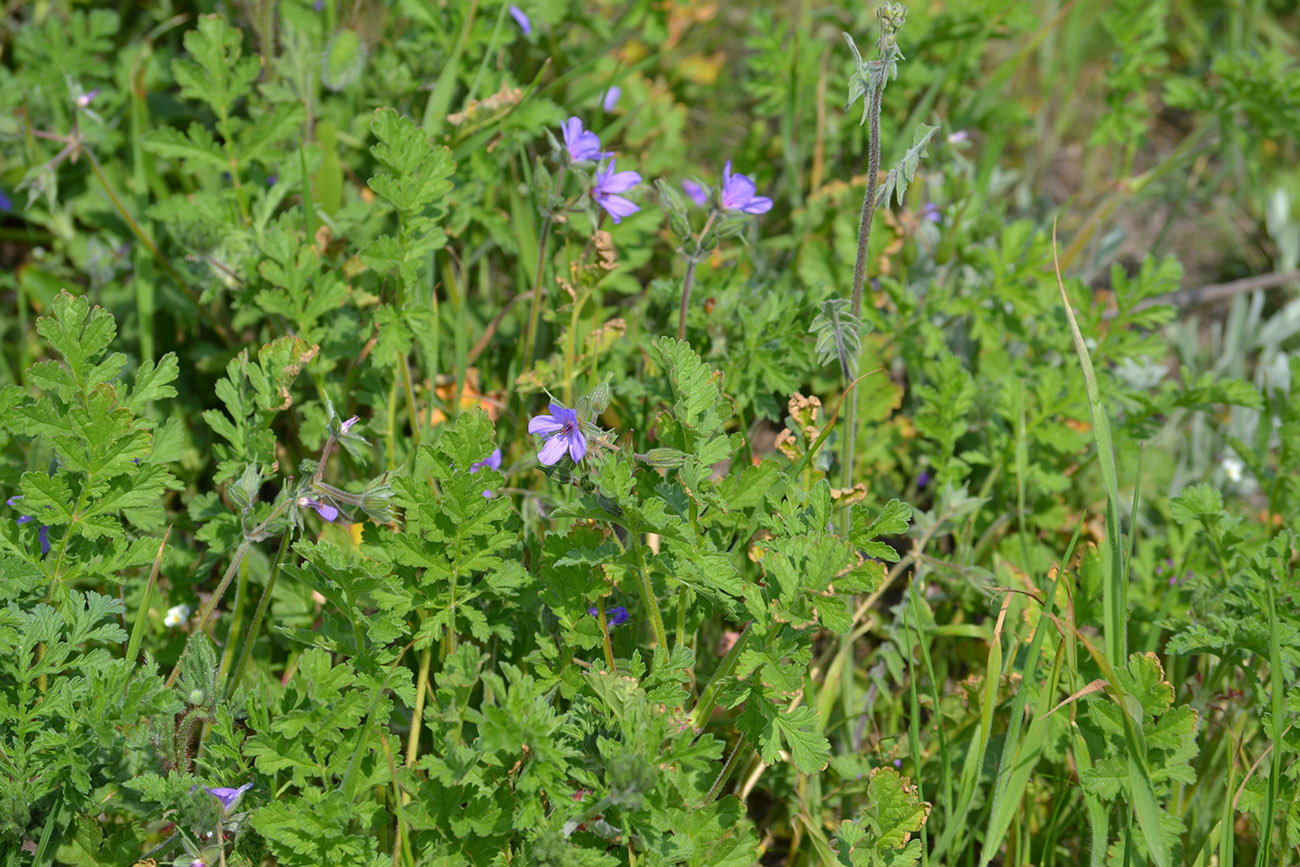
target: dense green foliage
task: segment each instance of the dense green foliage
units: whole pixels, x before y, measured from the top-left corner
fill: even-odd
[[[1191,1],[863,3],[281,1],[234,4],[10,3],[0,24],[0,542],[0,867],[23,865],[916,865],[1275,865],[1300,857],[1300,587],[1300,298],[1300,112],[1299,15],[1285,3]],[[1220,291],[1206,317],[1181,288],[1259,274],[1284,274]]]

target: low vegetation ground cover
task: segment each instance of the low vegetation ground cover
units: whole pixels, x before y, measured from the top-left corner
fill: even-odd
[[[1277,865],[1298,857],[1300,383],[1300,14],[1286,2],[980,0],[916,3],[261,0],[244,3],[8,3],[0,20],[0,776],[0,865],[322,865]]]

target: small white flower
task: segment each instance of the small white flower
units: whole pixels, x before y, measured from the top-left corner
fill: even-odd
[[[1221,460],[1221,466],[1229,481],[1234,484],[1239,484],[1242,480],[1245,467],[1244,463],[1235,455],[1230,454]]]
[[[164,625],[169,628],[179,626],[187,620],[192,610],[189,605],[180,604],[169,609],[164,619]]]

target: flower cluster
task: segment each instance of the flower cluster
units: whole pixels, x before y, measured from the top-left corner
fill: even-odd
[[[723,181],[720,197],[721,210],[756,215],[765,213],[771,209],[773,204],[770,198],[757,195],[756,185],[750,177],[742,173],[733,173],[729,159],[724,166]],[[687,179],[681,182],[682,189],[690,200],[700,208],[708,205],[712,190],[693,180]]]
[[[584,129],[582,122],[578,117],[570,117],[562,127],[565,150],[570,164],[592,161],[598,162],[611,157],[609,164],[596,172],[590,194],[593,201],[608,213],[616,224],[623,218],[639,211],[640,207],[620,194],[629,191],[642,181],[641,175],[634,171],[617,171],[612,152],[601,151],[599,138],[594,132]]]

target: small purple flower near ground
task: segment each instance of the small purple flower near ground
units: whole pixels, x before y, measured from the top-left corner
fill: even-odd
[[[609,87],[605,95],[602,105],[603,110],[608,113],[613,111],[617,104],[621,96],[621,87],[614,85]]]
[[[612,628],[620,625],[628,621],[630,617],[629,613],[624,606],[617,606],[606,610],[606,620],[608,627]],[[599,619],[599,613],[597,608],[593,606],[588,609],[588,614]]]
[[[495,470],[499,470],[502,463],[502,454],[499,446],[485,459],[475,463],[470,466],[470,473],[476,473],[485,467]],[[482,495],[486,498],[492,498],[495,494],[491,491],[485,490]]]
[[[773,203],[770,198],[757,196],[755,183],[746,175],[739,173],[733,174],[731,170],[731,162],[727,161],[724,169],[722,195],[722,208],[754,215],[765,213],[771,209]]]
[[[928,485],[931,480],[931,476],[928,470],[924,470],[917,476],[917,484],[918,490],[924,489]]]
[[[75,100],[76,104],[79,108],[88,108],[91,102],[97,97],[100,92],[100,88],[95,88],[88,92],[79,95]]]
[[[272,174],[267,177],[266,182],[267,186],[270,187],[274,186],[278,180],[278,174]]]
[[[321,518],[329,522],[333,522],[339,515],[339,510],[335,507],[316,499],[303,496],[298,498],[298,507],[308,507],[314,509]]]
[[[556,464],[567,451],[574,462],[579,462],[587,452],[587,441],[580,429],[576,411],[551,402],[549,408],[552,414],[536,416],[530,420],[528,430],[530,434],[541,435],[547,439],[538,454],[539,462],[548,466]]]
[[[359,420],[359,416],[353,416],[340,424],[340,429],[342,433],[347,433]]]
[[[902,765],[902,760],[900,759],[895,759],[893,762],[894,766],[901,769]]]
[[[510,15],[516,22],[525,35],[530,35],[532,30],[529,17],[517,6],[511,5],[508,10]]]
[[[3,191],[0,191],[0,212],[9,212],[12,208],[12,201],[5,195]]]
[[[611,160],[605,171],[597,174],[595,184],[592,190],[592,199],[611,216],[616,224],[623,218],[639,211],[639,206],[618,194],[626,192],[642,181],[641,175],[634,171],[616,172],[615,161]]]
[[[709,198],[709,193],[707,189],[701,185],[691,180],[683,180],[681,184],[683,190],[690,199],[698,206],[703,207],[707,205]]]
[[[923,220],[934,223],[940,222],[941,218],[941,212],[937,205],[932,202],[926,202],[922,210],[921,216]]]
[[[202,787],[221,803],[223,811],[228,812],[231,808],[238,800],[243,793],[252,787],[253,783],[251,781],[238,788],[214,787]],[[191,791],[199,787],[195,786]]]
[[[561,128],[566,150],[571,162],[580,162],[586,160],[596,161],[612,155],[612,153],[601,151],[599,138],[595,133],[589,130],[584,130],[581,120],[576,117],[570,117]]]

